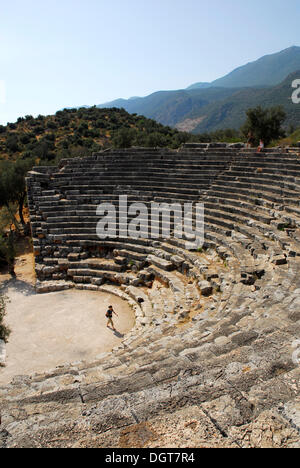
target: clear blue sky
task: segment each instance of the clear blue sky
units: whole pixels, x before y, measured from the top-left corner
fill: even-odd
[[[25,0],[2,1],[0,9],[0,123],[13,122],[20,116],[28,114],[51,114],[64,107],[99,104],[119,97],[144,96],[158,90],[184,88],[195,82],[213,80],[248,62],[294,45],[300,45],[299,23],[300,17],[300,0],[207,0]]]

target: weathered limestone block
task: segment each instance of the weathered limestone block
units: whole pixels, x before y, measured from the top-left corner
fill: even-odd
[[[61,291],[69,289],[73,287],[71,283],[64,281],[46,281],[42,282],[42,283],[38,281],[36,284],[36,289],[37,293],[47,293],[52,292]]]
[[[175,268],[174,267],[173,263],[168,261],[161,258],[159,258],[153,255],[149,255],[147,258],[147,261],[152,264],[160,268],[165,271],[171,271]]]
[[[58,263],[59,267],[64,268],[69,267],[70,265],[70,263],[67,258],[62,258],[58,260]]]
[[[43,269],[43,274],[46,276],[51,276],[52,274],[57,272],[58,271],[58,267],[56,266],[45,266]]]
[[[142,285],[143,284],[143,280],[140,278],[135,278],[137,279],[133,279],[130,281],[130,285],[137,287]]]
[[[138,276],[137,274],[138,278],[139,278],[146,282],[148,282],[152,280],[153,280],[153,274],[147,270],[141,270],[140,272],[139,270]]]
[[[104,279],[103,277],[101,278],[92,278],[92,284],[99,286],[100,286],[104,283]],[[84,280],[84,278],[81,279]]]
[[[170,260],[173,264],[174,263],[177,268],[179,268],[184,263],[184,259],[181,257],[177,255],[175,255],[170,258]]]
[[[66,278],[66,274],[62,273],[56,273],[52,275],[53,280],[62,280]]]
[[[256,278],[253,274],[254,273],[242,272],[241,275],[241,283],[243,283],[245,285],[250,285],[250,286],[255,284]]]
[[[79,260],[80,260],[81,256],[80,257],[80,253],[70,253],[68,256],[68,260],[71,262],[75,262]]]
[[[213,291],[213,288],[210,282],[206,281],[203,281],[198,283],[198,286],[200,290],[202,295],[204,296],[208,296],[212,295]]]
[[[286,403],[285,404],[280,410],[281,413],[287,421],[288,420],[292,425],[292,426],[300,432],[300,397],[298,396],[293,400]],[[299,448],[300,446],[300,436],[299,438]]]
[[[283,265],[287,264],[287,259],[285,255],[277,255],[273,257],[272,262],[273,263],[276,265]]]
[[[116,264],[121,265],[126,265],[127,263],[127,259],[123,257],[119,256],[115,256],[114,260]]]
[[[236,441],[240,447],[245,448],[300,448],[299,434],[296,429],[295,429],[274,410],[272,411],[266,411],[260,414],[254,421],[239,427],[232,426],[228,432],[230,438]]]

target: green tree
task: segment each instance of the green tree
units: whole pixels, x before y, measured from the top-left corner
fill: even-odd
[[[15,270],[15,260],[16,256],[15,241],[15,234],[11,229],[7,235],[3,234],[5,233],[0,233],[0,260],[4,262],[8,265],[9,272],[12,277],[16,277]]]
[[[26,183],[25,178],[29,170],[31,170],[35,162],[31,159],[22,160],[20,159],[14,163],[13,174],[13,179],[10,180],[11,186],[11,201],[18,203],[18,211],[20,220],[24,230],[26,225],[23,214],[24,205],[26,197]]]
[[[148,135],[147,142],[147,146],[152,147],[162,147],[166,146],[166,140],[163,134],[162,134],[158,132],[152,132]]]
[[[17,230],[19,226],[15,216],[15,214],[12,208],[11,204],[10,181],[12,178],[12,173],[11,169],[13,164],[5,161],[0,163],[0,208],[5,207],[10,217],[10,221],[9,224],[15,224]],[[2,229],[0,232],[1,233]]]
[[[0,207],[5,206],[11,215],[12,222],[13,222],[18,230],[18,223],[11,208],[11,203],[17,203],[20,221],[24,229],[26,225],[23,214],[24,203],[26,198],[26,185],[25,178],[27,173],[32,167],[35,162],[31,159],[19,159],[15,162],[2,162],[0,166]]]
[[[276,140],[284,137],[285,133],[282,126],[286,118],[286,114],[282,107],[274,107],[265,109],[260,106],[247,110],[247,117],[246,121],[241,130],[245,137],[247,138],[250,133],[252,134],[257,145],[260,140],[263,140],[266,146],[270,144],[272,140]]]
[[[118,131],[115,134],[113,138],[113,146],[116,148],[130,148],[133,144],[136,134],[135,130],[133,129],[132,129],[123,128]]]
[[[7,136],[6,143],[6,147],[9,152],[16,152],[20,151],[19,143],[18,138],[16,134],[10,134]]]

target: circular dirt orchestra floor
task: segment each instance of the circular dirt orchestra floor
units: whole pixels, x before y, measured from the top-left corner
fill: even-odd
[[[119,298],[106,293],[74,290],[38,295],[36,294],[32,285],[19,279],[7,282],[5,290],[11,302],[7,305],[7,315],[5,321],[12,331],[6,348],[7,354],[6,367],[0,369],[0,385],[9,383],[16,376],[45,372],[57,366],[82,360],[86,361],[93,360],[100,354],[110,350],[121,342],[126,334],[133,328],[135,319],[133,311],[126,302]],[[109,305],[113,305],[120,317],[113,317],[117,333],[106,327],[107,320],[105,314]]]

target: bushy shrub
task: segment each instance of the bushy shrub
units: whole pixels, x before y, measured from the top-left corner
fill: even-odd
[[[16,152],[20,151],[19,143],[17,135],[13,134],[9,134],[6,140],[6,147],[9,152]]]

